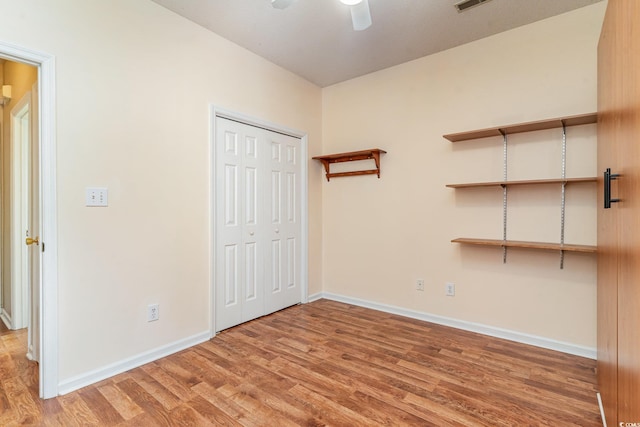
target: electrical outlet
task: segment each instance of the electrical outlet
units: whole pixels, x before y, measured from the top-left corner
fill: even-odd
[[[86,188],[85,196],[86,198],[86,206],[91,207],[104,207],[108,206],[108,188]]]
[[[148,322],[159,320],[159,305],[157,304],[149,304],[148,307],[147,318]]]
[[[424,291],[424,280],[420,279],[419,278],[416,282],[416,290],[420,291]]]
[[[447,296],[455,296],[455,284],[453,283],[446,283],[445,288],[446,297]]]

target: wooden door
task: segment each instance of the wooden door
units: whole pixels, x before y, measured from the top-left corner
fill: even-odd
[[[640,3],[636,0],[610,0],[610,4],[619,20],[617,24],[617,31],[621,33],[621,50],[622,62],[617,85],[622,87],[619,108],[619,160],[621,177],[618,184],[620,202],[616,207],[619,215],[618,306],[618,422],[633,423],[640,423],[640,148]]]
[[[621,199],[609,209],[599,208],[598,219],[598,370],[599,384],[608,425],[623,423],[640,423],[640,244],[640,152],[638,148],[640,139],[640,3],[633,0],[609,0],[598,51],[598,162],[600,171],[610,167],[613,173],[622,175],[612,185],[613,197]]]
[[[617,425],[617,364],[618,294],[617,290],[618,278],[618,252],[617,205],[612,209],[604,209],[604,202],[600,199],[597,217],[598,230],[597,235],[598,256],[597,301],[598,330],[597,335],[598,359],[597,364],[599,388],[605,414],[610,425]],[[622,57],[616,50],[619,43],[620,34],[616,30],[615,23],[618,19],[619,9],[612,7],[609,3],[598,47],[598,169],[601,173],[607,168],[611,168],[616,173],[619,167],[617,150],[618,146],[617,137],[620,118],[616,105],[620,102],[622,90],[617,84],[622,63]],[[598,195],[604,195],[604,182],[601,177],[598,182]],[[617,195],[617,182],[613,182],[613,193]]]

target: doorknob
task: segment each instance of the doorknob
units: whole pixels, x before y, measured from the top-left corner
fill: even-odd
[[[618,174],[612,174],[610,168],[607,168],[604,172],[604,209],[608,209],[611,207],[611,203],[615,203],[620,202],[620,199],[611,199],[611,181],[617,179],[622,175]]]
[[[28,245],[33,245],[31,244],[39,245],[39,236],[34,238],[27,237],[25,242],[27,246]]]

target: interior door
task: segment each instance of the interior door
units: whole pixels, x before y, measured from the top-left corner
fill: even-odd
[[[640,79],[640,3],[633,0],[609,1],[598,51],[598,163],[601,171],[610,168],[612,173],[621,175],[612,184],[612,196],[620,200],[608,209],[600,208],[598,220],[598,372],[600,389],[608,425],[640,422],[640,308],[640,190]]]
[[[617,30],[621,37],[619,51],[622,63],[618,73],[616,85],[621,88],[619,101],[615,105],[619,115],[619,172],[621,176],[618,180],[618,197],[622,200],[612,209],[617,209],[619,217],[618,323],[618,422],[633,423],[640,423],[640,151],[639,147],[640,141],[640,2],[634,0],[618,1],[609,1],[617,17]]]
[[[216,304],[215,308],[216,332],[300,302],[301,298],[300,236],[301,232],[300,219],[301,184],[299,139],[235,121],[220,117],[216,119],[216,270],[215,282]]]
[[[31,204],[31,162],[32,122],[31,93],[27,92],[16,104],[11,111],[11,151],[10,194],[10,210],[11,238],[10,250],[11,266],[11,311],[12,329],[21,329],[27,327],[29,322],[29,300],[30,296],[29,287],[31,271],[29,267],[30,252],[25,245],[25,240],[29,235]]]
[[[598,258],[597,298],[598,324],[597,340],[598,344],[598,359],[597,363],[599,388],[605,413],[611,426],[617,424],[617,359],[618,339],[617,335],[618,323],[618,229],[617,209],[604,209],[604,203],[600,200],[597,216],[598,230],[597,234]],[[620,102],[622,88],[617,85],[617,79],[622,65],[620,53],[615,51],[619,43],[620,34],[616,31],[615,24],[619,10],[613,10],[611,3],[607,10],[598,48],[598,169],[601,173],[608,168],[612,168],[615,174],[619,169],[618,154],[618,139],[620,119],[616,104]],[[598,179],[598,194],[604,195],[604,179]],[[618,195],[617,181],[613,182],[613,193]]]
[[[269,247],[266,277],[267,282],[266,297],[266,312],[271,313],[300,302],[301,298],[301,238],[301,194],[300,139],[278,133],[265,131],[265,136],[270,154],[269,163],[270,182],[268,206],[269,220]]]
[[[28,329],[28,356],[31,360],[40,361],[40,356],[40,294],[41,272],[40,266],[42,249],[40,241],[40,178],[39,174],[40,166],[39,143],[39,101],[38,82],[32,86],[31,97],[31,126],[30,185],[30,193],[29,230],[33,242],[29,252],[28,263],[30,281],[29,285],[30,295],[30,313]]]
[[[216,329],[221,330],[261,316],[264,312],[264,298],[258,287],[258,277],[263,269],[262,261],[265,243],[264,234],[258,232],[261,225],[259,221],[258,212],[263,210],[261,203],[262,188],[257,187],[264,182],[257,177],[261,172],[258,133],[240,123],[217,117],[216,122],[216,242]]]

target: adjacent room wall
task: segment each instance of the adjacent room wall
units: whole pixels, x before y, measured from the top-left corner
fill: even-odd
[[[309,133],[309,155],[321,153],[321,89],[310,83],[184,19],[150,1],[119,0],[82,2],[67,0],[53,2],[0,0],[4,23],[0,27],[0,40],[56,56],[59,273],[59,375],[62,382],[209,330],[210,244],[209,104]],[[310,216],[309,293],[321,291],[321,205],[319,172],[310,176],[309,210]],[[109,208],[85,208],[85,187],[102,186],[109,188]],[[160,304],[160,321],[147,323],[146,310],[149,303]]]
[[[442,138],[443,134],[596,111],[596,47],[606,4],[601,3],[323,89],[323,154],[377,147],[389,151],[382,158],[382,176],[339,177],[323,184],[324,292],[509,330],[590,348],[596,347],[596,255],[567,254],[561,271],[559,253],[510,250],[503,266],[501,249],[465,247],[449,242],[456,237],[502,238],[502,189],[453,190],[444,187],[447,183],[502,180],[502,138],[453,145]],[[517,240],[560,241],[560,187],[523,187],[509,192],[508,237]],[[561,133],[557,130],[511,137],[509,153],[509,179],[524,179],[561,177]],[[595,183],[567,187],[566,242],[596,244],[596,212]],[[595,125],[568,129],[567,176],[596,176]],[[446,282],[456,283],[456,297],[445,297]],[[416,279],[425,279],[425,292],[416,291]]]

